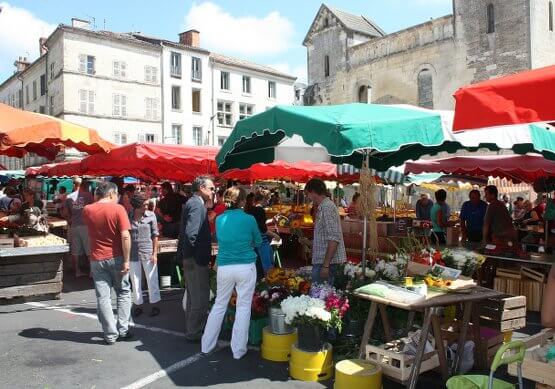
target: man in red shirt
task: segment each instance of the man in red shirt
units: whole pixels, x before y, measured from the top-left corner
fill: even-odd
[[[97,314],[103,330],[105,342],[110,346],[118,340],[124,340],[132,338],[129,328],[131,305],[131,290],[129,276],[129,266],[131,246],[129,218],[123,206],[118,203],[118,193],[117,186],[110,182],[103,182],[96,188],[95,195],[97,202],[84,207],[82,216],[89,233],[91,272],[94,281],[97,300]],[[111,301],[111,288],[116,290],[117,300],[117,323],[114,317]]]

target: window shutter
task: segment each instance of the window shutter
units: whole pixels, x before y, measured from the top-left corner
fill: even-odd
[[[126,97],[125,95],[121,95],[121,115],[125,117],[127,116],[126,105]]]
[[[151,75],[152,73],[151,79],[153,83],[156,83],[157,81],[157,68],[155,67],[151,67]]]
[[[125,78],[126,76],[126,64],[125,62],[121,62],[120,65],[120,73],[121,77]]]
[[[94,108],[95,98],[95,93],[94,91],[90,91],[88,92],[89,96],[89,114],[93,114],[95,112]]]
[[[81,72],[85,73],[87,69],[87,56],[83,54],[79,55],[79,72]]]
[[[145,66],[145,81],[147,82],[151,82],[152,77],[151,76],[151,67],[149,66]]]
[[[119,116],[120,114],[120,95],[118,94],[114,94],[113,97],[113,116]]]

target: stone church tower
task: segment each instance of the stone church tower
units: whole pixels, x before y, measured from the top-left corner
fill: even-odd
[[[529,69],[555,64],[555,38],[552,0],[453,0],[453,14],[439,18],[387,35],[376,22],[364,16],[354,15],[322,4],[302,44],[307,48],[308,86],[305,92],[305,104],[336,104],[350,102],[366,102],[390,104],[404,103],[439,109],[452,109],[454,104],[453,94],[460,86]]]

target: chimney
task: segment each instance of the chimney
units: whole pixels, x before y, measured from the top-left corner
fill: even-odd
[[[39,38],[39,49],[40,57],[48,51],[48,47],[47,49],[46,44],[47,39],[48,38],[43,37]]]
[[[21,56],[14,62],[14,66],[16,67],[16,73],[19,73],[24,71],[30,64],[30,63],[27,59],[27,57],[21,57]]]
[[[198,30],[192,29],[185,32],[179,34],[179,43],[185,45],[193,47],[200,47],[200,33]]]
[[[89,30],[91,29],[91,25],[90,21],[82,19],[77,18],[73,18],[72,17],[71,22],[72,27],[84,29]]]

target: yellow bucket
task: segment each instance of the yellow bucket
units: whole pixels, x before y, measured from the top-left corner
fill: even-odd
[[[334,389],[378,389],[382,387],[382,370],[380,366],[370,361],[356,359],[351,360],[344,360],[337,363],[335,370],[335,380]]]
[[[297,342],[297,332],[295,331],[289,334],[280,335],[272,333],[269,327],[264,327],[262,336],[261,355],[262,358],[270,361],[281,362],[289,361],[292,345]]]
[[[322,381],[330,379],[332,376],[333,365],[332,352],[332,347],[329,343],[325,343],[323,350],[318,352],[308,352],[298,349],[296,344],[292,345],[289,367],[291,377],[298,380],[305,381]]]

